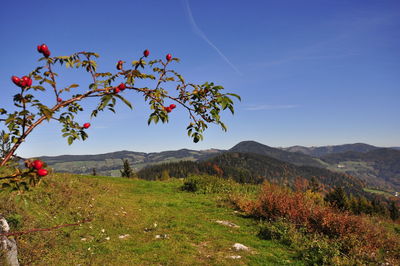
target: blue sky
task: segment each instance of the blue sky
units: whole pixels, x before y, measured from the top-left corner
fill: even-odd
[[[243,140],[255,140],[270,146],[285,146],[298,145],[313,146],[363,142],[379,146],[400,146],[400,1],[343,0],[295,1],[186,1],[182,0],[160,1],[29,1],[5,1],[0,9],[1,57],[0,67],[1,107],[11,108],[10,102],[17,89],[9,80],[12,75],[22,76],[38,65],[36,45],[46,42],[54,55],[67,55],[82,50],[98,52],[101,56],[99,63],[102,70],[114,69],[117,59],[131,61],[138,58],[144,49],[151,50],[151,58],[163,58],[168,52],[182,60],[175,68],[189,81],[196,82],[213,81],[242,96],[242,102],[236,102],[236,115],[223,115],[229,129],[226,134],[214,125],[207,131],[203,142],[194,144],[186,134],[188,115],[178,107],[172,114],[168,125],[147,125],[147,117],[150,112],[139,96],[127,96],[135,106],[133,112],[121,105],[117,109],[117,114],[105,113],[91,120],[89,112],[83,112],[77,120],[83,123],[89,121],[93,126],[88,130],[89,140],[68,146],[61,136],[59,124],[53,122],[44,124],[30,135],[17,153],[22,156],[69,154],[91,154],[122,150],[150,152],[183,148],[200,149],[217,148],[226,149]],[[65,77],[59,83],[76,82],[87,85],[87,77],[63,71]],[[85,105],[89,110],[95,103],[90,101]]]

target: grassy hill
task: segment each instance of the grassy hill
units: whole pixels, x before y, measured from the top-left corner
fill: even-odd
[[[35,228],[48,228],[58,225],[76,222],[92,218],[91,222],[47,232],[35,232],[17,237],[20,262],[24,265],[286,265],[291,264],[302,265],[303,263],[295,259],[295,252],[288,247],[273,240],[261,240],[257,235],[259,228],[256,220],[244,218],[222,203],[220,194],[197,194],[180,191],[181,179],[161,182],[107,177],[80,176],[69,174],[52,174],[45,178],[45,182],[33,190],[22,194],[0,193],[0,211],[9,221],[12,231],[23,231]],[[231,246],[237,242],[252,248],[248,251],[235,251]],[[233,228],[218,224],[217,220],[229,221],[241,227]],[[233,259],[229,256],[242,256],[238,259]]]

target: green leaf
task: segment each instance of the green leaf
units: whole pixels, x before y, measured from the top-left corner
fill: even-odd
[[[241,97],[239,95],[232,93],[225,93],[228,95],[235,97],[240,101],[241,101]]]
[[[115,97],[119,98],[121,100],[131,109],[133,109],[133,108],[130,102],[120,95],[116,94]]]
[[[103,96],[101,100],[101,104],[99,105],[98,110],[103,110],[107,105],[112,98],[112,95],[108,94],[108,95]]]

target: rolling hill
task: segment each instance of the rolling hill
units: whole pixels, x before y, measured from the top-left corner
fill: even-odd
[[[368,152],[379,148],[368,144],[360,143],[353,143],[355,144],[334,145],[330,146],[310,147],[299,146],[295,146],[284,148],[283,149],[283,150],[291,152],[296,152],[305,154],[310,156],[317,157],[321,157],[328,154],[337,153],[341,153],[350,151],[357,152]]]
[[[232,152],[236,152],[253,153],[267,156],[286,162],[300,166],[307,166],[322,167],[326,166],[319,160],[308,155],[302,154],[303,153],[285,151],[277,148],[270,147],[266,145],[253,141],[244,141],[239,143],[233,147],[228,151]]]
[[[352,175],[364,181],[368,187],[391,192],[400,191],[398,168],[400,164],[399,151],[394,148],[387,149],[361,143],[307,148],[308,147],[297,146],[281,149],[275,148],[253,141],[243,141],[228,150],[209,149],[200,151],[185,149],[152,153],[125,151],[121,151],[95,155],[66,155],[51,157],[47,156],[39,157],[58,172],[69,172],[81,174],[92,174],[94,168],[99,175],[116,176],[120,176],[120,170],[123,166],[123,159],[128,159],[132,168],[137,172],[147,166],[172,162],[205,160],[225,152],[229,152],[250,153],[265,156],[298,166],[307,166],[323,168],[336,172]]]
[[[396,191],[400,191],[400,151],[388,148],[379,148],[365,153],[357,152],[349,152],[324,155],[321,159],[332,165],[340,165],[340,168],[336,167],[336,169],[361,178],[366,181],[368,186],[385,188],[389,189],[393,189]]]
[[[167,151],[156,153],[150,153],[126,151],[121,151],[109,153],[93,155],[72,155],[50,156],[43,156],[39,158],[44,161],[58,172],[69,172],[79,174],[91,174],[95,168],[97,173],[97,174],[109,176],[120,176],[119,168],[120,170],[123,165],[123,159],[127,159],[130,163],[133,169],[137,171],[150,164],[154,164],[186,160],[191,160],[193,161],[210,157],[222,151],[213,149],[198,151],[186,149],[180,149],[182,150],[171,151]]]

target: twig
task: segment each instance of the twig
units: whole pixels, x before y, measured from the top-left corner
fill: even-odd
[[[85,223],[93,221],[90,219],[86,219],[82,221],[77,223],[68,224],[64,224],[56,226],[49,228],[37,228],[24,231],[8,233],[0,233],[0,236],[14,236],[26,234],[36,232],[46,231],[50,231],[65,227],[76,226]]]

